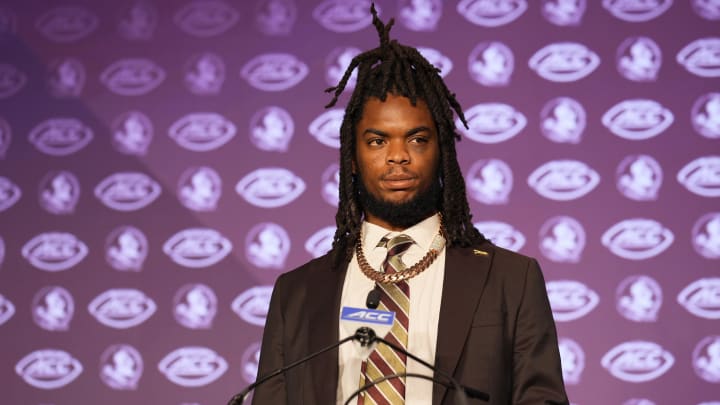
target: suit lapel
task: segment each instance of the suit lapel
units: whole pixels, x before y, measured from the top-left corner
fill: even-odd
[[[486,282],[492,260],[493,251],[488,243],[484,243],[477,248],[448,248],[446,255],[444,279],[438,331],[436,358],[436,367],[452,375],[457,366],[466,338],[469,333],[477,306]],[[441,400],[445,397],[447,389],[436,383],[433,393],[433,405],[439,405]]]

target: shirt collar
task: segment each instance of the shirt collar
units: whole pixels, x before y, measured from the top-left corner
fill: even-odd
[[[379,241],[385,236],[391,238],[400,234],[404,234],[410,236],[414,241],[417,246],[423,250],[428,250],[435,236],[438,232],[440,224],[440,218],[437,213],[416,224],[402,231],[391,231],[381,226],[364,221],[362,229],[363,241],[363,248],[367,253],[376,248]]]

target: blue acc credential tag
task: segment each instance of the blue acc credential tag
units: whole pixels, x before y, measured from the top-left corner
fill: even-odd
[[[395,313],[390,311],[374,310],[365,308],[343,307],[341,314],[341,320],[365,323],[371,323],[385,325],[392,325],[395,318]]]

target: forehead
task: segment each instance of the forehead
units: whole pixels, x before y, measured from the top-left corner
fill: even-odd
[[[410,99],[406,97],[389,93],[384,101],[376,97],[369,97],[364,104],[360,125],[372,122],[391,123],[408,123],[415,122],[419,124],[434,126],[434,121],[426,102],[421,99],[417,99],[414,106]]]

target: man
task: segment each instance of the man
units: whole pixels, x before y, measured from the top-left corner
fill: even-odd
[[[279,277],[274,288],[263,339],[258,376],[262,376],[331,345],[354,333],[354,327],[339,321],[342,307],[365,308],[369,290],[377,290],[381,297],[379,308],[395,311],[395,321],[385,338],[432,364],[465,385],[490,394],[490,404],[568,404],[562,379],[556,332],[541,273],[536,260],[493,246],[472,225],[463,179],[455,153],[456,134],[452,110],[466,123],[461,108],[434,68],[416,50],[388,39],[393,20],[384,26],[372,8],[373,22],[380,35],[380,47],[356,56],[334,92],[333,106],[354,69],[358,69],[357,85],[348,104],[341,129],[339,207],[336,217],[337,228],[331,252]],[[353,342],[345,344],[268,381],[255,391],[254,404],[342,404],[359,387],[372,384],[352,404],[454,404],[454,393],[443,386],[418,378],[398,377],[373,385],[373,381],[390,374],[419,373],[432,376],[432,371],[379,343],[370,355]]]

